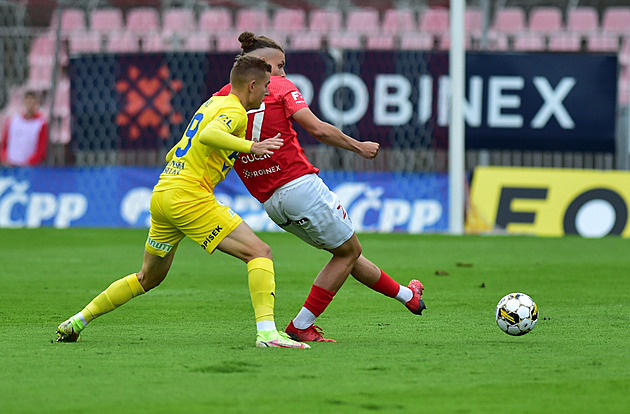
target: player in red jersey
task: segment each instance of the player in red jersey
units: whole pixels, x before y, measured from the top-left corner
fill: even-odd
[[[323,336],[320,328],[314,325],[315,319],[324,311],[350,274],[360,282],[387,296],[395,298],[405,305],[413,313],[420,314],[426,307],[421,297],[424,287],[418,280],[412,280],[408,286],[400,285],[378,267],[362,255],[362,248],[351,221],[336,194],[329,190],[317,174],[319,170],[307,160],[291,121],[296,121],[314,137],[325,144],[355,152],[368,160],[377,156],[379,144],[371,141],[359,142],[332,125],[324,122],[313,114],[296,86],[284,76],[285,56],[283,48],[271,39],[264,36],[256,36],[250,32],[244,32],[238,37],[244,54],[260,57],[272,65],[272,74],[269,91],[260,108],[248,111],[249,119],[246,138],[254,141],[280,133],[285,144],[271,155],[257,156],[243,153],[233,166],[251,194],[261,202],[270,218],[283,229],[296,235],[309,244],[331,252],[333,256],[316,277],[310,292],[300,312],[289,324],[286,331],[292,338],[302,341],[336,342]],[[229,83],[215,94],[224,96],[230,92]]]

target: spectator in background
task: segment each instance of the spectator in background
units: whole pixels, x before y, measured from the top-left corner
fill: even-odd
[[[32,91],[27,91],[24,96],[24,105],[25,109],[24,113],[13,115],[5,124],[2,133],[2,138],[0,146],[0,160],[3,166],[27,166],[38,165],[45,159],[47,150],[48,140],[48,124],[44,116],[39,110],[40,105],[39,98],[36,92]]]

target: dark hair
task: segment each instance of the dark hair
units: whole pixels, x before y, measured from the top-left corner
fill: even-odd
[[[29,89],[24,93],[24,97],[31,97],[37,99],[35,100],[39,100],[39,95],[36,91]]]
[[[238,38],[238,40],[241,44],[242,54],[246,54],[255,50],[266,48],[271,48],[279,50],[284,53],[284,49],[276,42],[272,39],[265,36],[256,36],[254,33],[246,31],[241,33]]]
[[[250,56],[242,55],[237,57],[230,73],[230,81],[232,85],[238,87],[242,86],[251,80],[256,79],[263,75],[266,72],[271,73],[271,65],[261,58]]]

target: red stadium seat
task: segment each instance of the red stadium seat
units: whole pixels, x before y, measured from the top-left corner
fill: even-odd
[[[593,7],[584,6],[582,7],[576,7],[568,12],[567,25],[566,27],[567,31],[584,34],[585,33],[593,33],[597,31],[599,27],[598,16],[597,10]]]
[[[122,11],[116,8],[103,8],[94,10],[90,15],[90,30],[102,33],[110,33],[118,30],[122,30],[124,26]]]
[[[396,48],[396,37],[392,34],[373,34],[367,36],[366,41],[366,48],[370,50],[392,50]]]
[[[280,8],[274,12],[272,23],[272,28],[275,32],[292,33],[296,33],[303,32],[306,28],[306,12],[301,9],[296,9]]]
[[[216,40],[216,50],[224,52],[239,52],[241,49],[241,45],[238,39],[238,35],[233,33],[226,33],[217,35]]]
[[[424,33],[437,34],[448,33],[450,25],[448,9],[442,8],[435,8],[433,9],[429,9],[420,15],[419,22],[419,30]]]
[[[133,33],[129,32],[112,32],[108,37],[106,41],[106,49],[108,52],[123,53],[133,53],[139,51],[139,40],[138,36]]]
[[[381,29],[383,33],[400,33],[413,32],[417,30],[416,18],[413,11],[409,9],[388,9],[385,10]]]
[[[361,33],[380,32],[380,26],[379,13],[376,9],[368,8],[364,8],[360,9],[353,9],[348,12],[346,19],[346,23],[345,27],[346,31],[356,33]]]
[[[535,33],[529,32],[531,33],[524,33],[516,35],[514,39],[514,50],[521,51],[541,51],[545,50],[545,40],[543,36]]]
[[[198,33],[192,33],[184,37],[183,42],[182,49],[186,51],[209,51],[213,50],[213,46],[211,37],[206,33],[196,32]]]
[[[85,13],[83,9],[75,8],[66,8],[62,10],[61,19],[61,33],[66,34],[78,31],[86,31]],[[57,26],[57,19],[58,13],[61,9],[56,9],[51,18],[51,28],[55,29]]]
[[[467,8],[465,11],[464,20],[466,33],[471,34],[475,36],[479,36],[483,30],[483,14],[482,10],[473,8]]]
[[[100,32],[91,31],[93,32],[78,33],[74,33],[69,36],[68,43],[70,53],[97,53],[101,51],[101,46],[102,40]]]
[[[563,29],[562,17],[562,13],[560,9],[556,7],[535,7],[530,11],[528,28],[530,32],[544,33],[548,33],[560,31]]]
[[[148,7],[139,7],[132,9],[127,13],[126,24],[126,30],[133,32],[156,32],[160,30],[160,23],[158,11],[156,9]]]
[[[447,33],[440,36],[438,47],[438,49],[445,50],[451,49],[450,48],[451,43],[450,40],[450,34]],[[467,51],[472,49],[472,41],[470,36],[466,35],[464,37],[464,47]]]
[[[434,39],[432,35],[425,33],[416,32],[418,33],[413,33],[401,35],[400,40],[400,49],[405,50],[429,50],[433,49],[434,45]]]
[[[292,50],[319,50],[322,46],[322,35],[318,33],[307,32],[305,33],[298,33],[291,35],[290,40],[290,45]]]
[[[329,33],[342,30],[342,16],[340,11],[326,10],[314,10],[309,13],[309,30],[313,32],[324,33]]]
[[[551,51],[579,51],[581,48],[581,37],[578,33],[574,32],[557,32],[549,35],[549,42],[548,49]]]
[[[349,32],[336,32],[328,35],[328,46],[332,48],[347,49],[358,49],[362,48],[361,39],[359,35]]]
[[[589,51],[604,52],[617,52],[619,49],[619,39],[617,35],[609,33],[597,33],[587,37],[587,48]]]
[[[511,34],[523,31],[525,30],[525,15],[524,10],[519,7],[507,7],[498,11],[496,14],[493,25],[493,30],[498,32]]]
[[[166,33],[154,34],[145,36],[140,39],[141,49],[144,52],[162,52],[171,51],[175,49],[174,45],[174,41],[173,37]]]
[[[232,14],[230,10],[226,8],[209,8],[202,11],[199,17],[198,27],[198,31],[217,33],[229,31],[233,30]]]
[[[236,14],[236,21],[235,25],[236,29],[239,33],[243,31],[250,31],[257,35],[268,29],[269,25],[267,11],[263,9],[253,8],[245,8],[237,10]]]
[[[53,110],[53,115],[61,117],[70,117],[70,79],[66,77],[62,77],[58,82],[56,86],[54,103]]]
[[[625,33],[630,33],[630,7],[623,7],[609,7],[604,10],[602,22],[602,29],[604,32]]]
[[[163,14],[162,30],[168,33],[188,32],[195,31],[197,27],[194,15],[192,9],[182,8],[170,8],[165,10]]]
[[[509,42],[508,35],[504,33],[490,32],[488,36],[488,50],[495,51],[505,51],[509,49]]]

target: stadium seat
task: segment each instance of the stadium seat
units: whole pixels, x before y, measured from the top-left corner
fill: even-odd
[[[122,30],[124,26],[122,11],[116,8],[103,8],[94,10],[90,15],[90,30],[99,32],[100,33],[110,33],[118,30]]]
[[[69,36],[68,43],[69,53],[97,53],[101,51],[102,42],[102,38],[99,32],[92,31],[90,32],[80,32],[74,33]]]
[[[184,37],[182,47],[183,50],[192,52],[199,51],[209,51],[213,50],[213,45],[212,40],[209,34],[200,32],[192,33]]]
[[[280,8],[274,12],[271,27],[275,32],[290,33],[296,33],[303,32],[306,28],[306,12],[301,9]]]
[[[490,32],[487,39],[488,43],[487,48],[492,51],[505,51],[509,49],[509,42],[508,35],[504,33]]]
[[[109,35],[106,40],[106,51],[110,52],[119,53],[131,53],[139,51],[139,37],[132,32],[114,32]]]
[[[307,32],[305,33],[297,33],[290,36],[290,50],[319,50],[322,46],[322,35],[318,33]]]
[[[392,34],[371,34],[366,37],[366,48],[370,50],[392,50],[396,48],[396,37]]]
[[[549,33],[561,31],[563,28],[562,17],[562,13],[560,9],[556,7],[534,7],[529,14],[529,20],[528,29],[530,32],[543,33],[547,34]]]
[[[602,29],[604,32],[623,33],[630,33],[630,7],[624,7],[621,6],[617,7],[609,7],[604,10],[602,21]]]
[[[480,35],[483,30],[483,14],[482,10],[475,8],[468,8],[465,10],[464,19],[465,29],[466,33],[470,34],[476,37]]]
[[[75,8],[66,8],[61,11],[61,30],[62,34],[66,34],[77,31],[86,31],[85,13],[83,9]],[[56,29],[58,16],[60,9],[56,9],[51,18],[51,23],[50,25],[53,30]]]
[[[29,54],[29,64],[31,65],[41,63],[53,63],[55,58],[55,51],[56,39],[54,33],[45,33],[36,37],[35,37],[31,43]]]
[[[608,32],[609,33],[598,33],[588,36],[586,41],[587,45],[587,50],[597,52],[617,52],[619,49],[619,40],[618,36],[612,33]]]
[[[202,11],[199,17],[198,30],[204,32],[219,33],[233,30],[232,14],[230,10],[226,8],[209,8]]]
[[[324,33],[329,33],[342,30],[342,16],[340,11],[332,10],[314,10],[309,13],[309,30],[313,32]]]
[[[526,33],[517,34],[514,39],[514,50],[521,51],[541,51],[545,50],[545,39],[542,35],[532,32]]]
[[[238,40],[238,35],[234,33],[224,33],[216,35],[216,50],[222,52],[238,52],[242,49],[240,43]]]
[[[332,48],[347,49],[359,49],[362,47],[361,40],[360,36],[356,34],[349,32],[337,32],[331,33],[328,37],[328,46]]]
[[[236,14],[236,20],[235,27],[238,32],[249,31],[257,35],[262,34],[262,32],[268,29],[269,25],[267,12],[265,9],[253,8],[245,8],[237,10]]]
[[[525,13],[523,9],[519,7],[507,7],[497,11],[492,27],[494,31],[511,34],[523,31],[525,30]]]
[[[370,8],[363,8],[359,9],[351,9],[347,14],[345,27],[346,31],[353,33],[359,33],[366,34],[380,31],[380,23],[378,10]]]
[[[28,83],[31,88],[39,90],[45,90],[50,88],[53,76],[54,67],[54,63],[50,62],[42,62],[38,63],[29,65]]]
[[[630,36],[623,37],[621,49],[619,53],[619,63],[622,65],[626,66],[630,66]]]
[[[568,12],[567,23],[566,27],[567,31],[583,34],[588,33],[593,33],[597,31],[599,27],[598,11],[593,7],[584,6],[582,7],[576,7]]]
[[[557,32],[549,34],[549,41],[548,50],[553,51],[563,51],[567,52],[572,51],[580,51],[581,47],[581,36],[576,32]]]
[[[70,117],[70,79],[67,77],[62,77],[57,83],[55,93],[55,98],[53,108],[53,115],[60,117]]]
[[[432,35],[425,33],[415,32],[417,33],[412,33],[401,35],[400,40],[400,49],[405,50],[430,50],[434,48],[434,39]]]
[[[140,39],[141,49],[144,52],[162,52],[171,51],[175,49],[174,44],[174,40],[173,36],[165,32],[158,34],[153,34],[141,37]]]
[[[437,34],[448,33],[450,25],[448,9],[442,8],[431,8],[422,13],[419,18],[419,30],[424,33]]]
[[[162,29],[164,32],[169,33],[188,32],[195,31],[197,27],[194,15],[192,9],[182,8],[169,8],[163,12]]]
[[[126,29],[131,32],[156,32],[160,30],[160,23],[158,11],[156,9],[148,7],[138,7],[132,9],[127,13],[126,22]]]
[[[66,144],[70,143],[71,139],[71,116],[65,116],[59,118],[53,119],[50,123],[50,130],[49,139],[51,143],[56,144]]]
[[[409,9],[397,9],[390,8],[385,10],[381,27],[382,33],[392,34],[412,32],[417,30],[416,18],[413,11]]]

